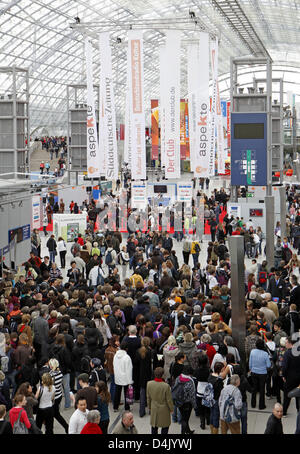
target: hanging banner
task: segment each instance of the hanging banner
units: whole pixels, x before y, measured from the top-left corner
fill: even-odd
[[[165,169],[165,127],[166,101],[165,84],[166,74],[167,70],[165,68],[166,62],[165,60],[166,48],[162,46],[159,50],[159,55],[160,77],[160,97],[159,110],[160,116],[159,114],[160,124],[160,141],[161,167]]]
[[[209,143],[210,137],[209,112],[210,108],[209,93],[209,35],[206,33],[200,33],[199,44],[197,47],[196,59],[194,63],[194,66],[197,77],[198,83],[196,87],[196,93],[195,100],[196,104],[195,108],[196,112],[196,128],[195,147],[194,176],[198,178],[209,177],[214,175],[214,161],[211,156]]]
[[[188,107],[188,103],[186,100],[185,105],[185,112],[184,116],[185,120],[185,141],[186,149],[185,153],[186,155],[186,159],[190,159],[190,155],[189,138],[189,120]]]
[[[228,157],[232,156],[231,155],[231,118],[231,103],[229,100],[227,103],[227,141],[228,153]]]
[[[218,48],[218,43],[215,39],[211,44],[211,57],[212,79],[212,89],[213,87],[211,104],[210,127],[210,140],[209,163],[209,176],[215,176],[215,165],[216,143],[216,138],[217,116],[217,70]]]
[[[159,115],[158,100],[151,100],[151,126],[152,148],[152,155],[151,159],[154,160],[158,160],[159,158]]]
[[[124,162],[128,164],[128,168],[131,169],[132,144],[132,130],[131,107],[131,92],[130,88],[131,72],[130,58],[129,47],[127,50],[127,84],[126,89],[125,112],[125,130],[124,153]]]
[[[188,45],[187,52],[188,74],[188,113],[189,111],[188,120],[189,142],[190,155],[190,159],[191,171],[194,172],[195,168],[196,144],[196,122],[197,124],[196,115],[196,98],[197,84],[200,76],[199,73],[199,65],[195,65],[198,60],[198,44],[193,43]]]
[[[222,114],[220,94],[219,90],[218,73],[218,40],[216,40],[215,54],[213,72],[213,83],[216,83],[216,112],[217,118],[216,116],[217,136],[217,148],[218,170],[218,174],[225,174],[225,163],[227,156],[227,150],[225,149],[225,145],[223,127],[223,119]]]
[[[95,109],[95,102],[93,86],[92,52],[92,46],[89,40],[87,38],[85,42],[86,72],[87,70],[87,172],[89,178],[100,177],[100,156],[98,142],[97,127],[97,123]]]
[[[180,178],[180,73],[181,53],[180,44],[181,32],[178,30],[166,30],[166,53],[165,58],[166,78],[165,82],[166,88],[166,96],[165,135],[165,155],[166,159],[165,168],[165,177],[171,179],[176,178]]]
[[[145,133],[144,93],[144,83],[143,40],[143,36],[142,32],[135,30],[128,31],[129,61],[131,78],[129,80],[130,112],[131,119],[132,137],[131,171],[133,180],[146,180],[146,156]]]
[[[180,102],[180,159],[185,161],[186,157],[186,137],[185,118],[185,113],[186,103],[184,99],[181,99]]]
[[[103,135],[104,150],[106,154],[105,159],[106,166],[105,167],[105,176],[108,181],[117,180],[118,178],[118,153],[117,149],[116,124],[115,106],[112,73],[112,66],[111,49],[109,41],[109,32],[100,33],[99,41],[100,57],[101,66],[100,85],[104,92],[102,92],[103,105],[104,109],[104,119],[103,117],[104,126],[103,130],[100,130],[100,135]]]

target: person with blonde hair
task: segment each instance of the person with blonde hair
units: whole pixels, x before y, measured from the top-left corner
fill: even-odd
[[[177,344],[176,339],[173,335],[169,335],[167,343],[163,348],[164,368],[164,377],[165,381],[168,381],[170,377],[170,368],[171,364],[175,361],[175,357],[179,351],[179,348]]]
[[[38,407],[37,409],[36,424],[40,430],[45,423],[46,431],[46,435],[53,435],[53,429],[54,415],[53,406],[55,398],[55,388],[53,385],[53,379],[49,373],[44,373],[42,377],[42,382],[41,386],[39,386],[35,396],[39,401]]]
[[[55,390],[55,397],[53,405],[53,416],[62,426],[65,430],[66,433],[68,433],[68,425],[67,423],[60,413],[60,404],[62,399],[63,383],[63,375],[59,367],[59,363],[57,359],[51,358],[48,363],[50,368],[50,376],[52,377]],[[73,393],[70,392],[70,398],[74,401]]]
[[[23,314],[21,324],[18,325],[17,331],[19,335],[23,333],[27,335],[28,337],[28,342],[31,347],[32,345],[33,340],[32,337],[32,331],[30,326],[29,325],[29,324],[31,320],[31,316],[28,314]]]

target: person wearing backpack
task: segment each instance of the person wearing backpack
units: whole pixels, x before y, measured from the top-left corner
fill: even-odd
[[[104,261],[107,266],[109,270],[109,271],[114,269],[117,263],[117,257],[118,257],[117,253],[113,248],[111,245],[111,243],[108,243],[108,245],[107,249],[105,253]]]
[[[219,401],[220,416],[221,428],[221,434],[224,435],[230,430],[231,434],[240,434],[240,426],[242,403],[242,396],[240,391],[238,388],[240,385],[240,378],[237,374],[233,374],[230,379],[230,384],[226,385],[222,390],[220,394]]]
[[[26,398],[23,394],[19,394],[15,396],[14,401],[15,406],[9,411],[9,417],[12,428],[14,434],[28,434],[31,427],[31,424],[28,418],[26,410],[23,408],[26,404]]]
[[[199,257],[199,256],[201,249],[199,242],[195,239],[194,239],[191,244],[191,253],[193,260],[194,267],[196,267],[198,263]]]
[[[202,404],[203,405],[210,408],[210,426],[211,434],[218,434],[219,430],[220,411],[219,410],[219,400],[220,394],[223,388],[224,371],[225,367],[223,363],[217,362],[214,366],[213,372],[209,376],[207,380],[208,383],[203,393]]]
[[[183,372],[179,375],[175,381],[174,386],[172,390],[172,396],[174,403],[178,406],[181,416],[181,434],[193,434],[195,430],[191,430],[189,426],[189,420],[191,413],[193,407],[196,411],[197,406],[196,397],[196,389],[194,381],[192,377],[193,373],[193,370],[191,366],[187,365],[188,366],[184,366]]]

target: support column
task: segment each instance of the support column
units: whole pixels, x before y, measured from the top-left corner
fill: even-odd
[[[279,189],[280,197],[280,216],[281,234],[281,238],[285,237],[286,235],[286,193],[286,189],[284,186],[277,188]]]
[[[231,304],[232,336],[240,354],[242,366],[245,366],[246,361],[245,352],[246,323],[245,310],[245,291],[244,252],[244,241],[243,236],[229,236],[229,246],[231,265]]]
[[[274,202],[274,196],[269,196],[269,195],[265,197],[266,220],[266,258],[268,265],[268,269],[274,266],[274,241],[275,243],[274,234],[275,225]]]

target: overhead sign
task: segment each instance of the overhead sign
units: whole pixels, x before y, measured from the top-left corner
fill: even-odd
[[[134,184],[133,182],[132,187],[131,208],[141,209],[145,209],[147,205],[147,193],[146,186],[143,184]]]
[[[187,204],[191,204],[192,203],[193,189],[193,185],[191,184],[183,184],[179,183],[177,186],[177,199],[179,202],[183,202]]]

